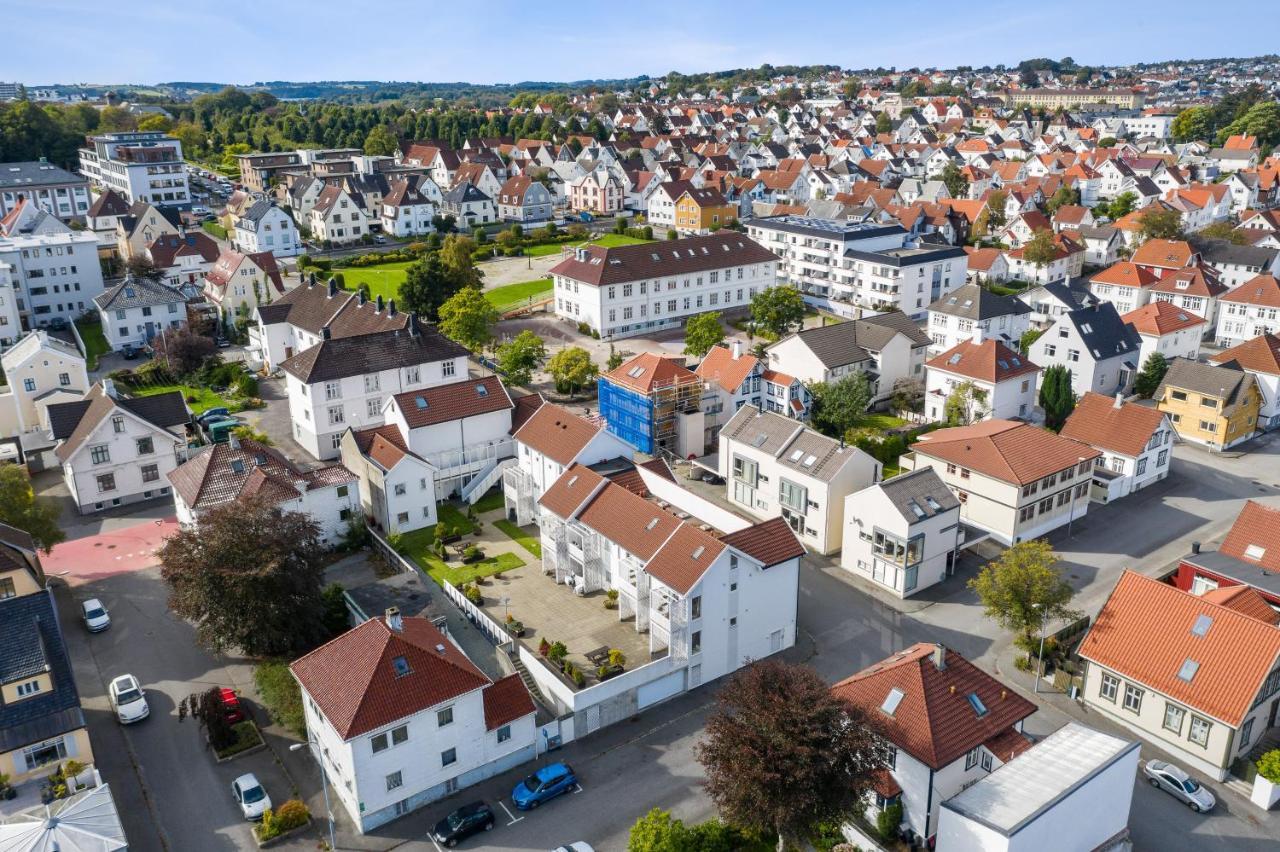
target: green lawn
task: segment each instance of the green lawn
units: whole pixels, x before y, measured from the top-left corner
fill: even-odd
[[[526,247],[522,250],[524,255],[530,257],[538,257],[559,254],[564,247],[574,245],[573,243],[551,243]]]
[[[76,320],[76,328],[86,348],[86,369],[90,371],[96,370],[100,356],[110,351],[109,347],[100,323],[83,320]]]
[[[492,488],[474,504],[476,512],[482,514],[492,511],[504,508],[505,504],[505,498],[501,486]]]
[[[206,232],[215,237],[224,240],[228,240],[228,233],[225,227],[216,222],[203,222],[202,227]]]
[[[184,399],[194,396],[194,400],[187,403],[193,414],[198,415],[211,408],[220,407],[226,407],[232,412],[242,410],[243,406],[238,402],[225,399],[210,389],[186,385],[168,384],[170,385],[152,385],[128,388],[128,392],[134,396],[143,397],[161,394],[176,390],[182,392]]]
[[[334,270],[332,274],[340,273],[343,277],[345,290],[357,291],[362,283],[368,285],[370,298],[376,299],[380,294],[386,300],[398,298],[400,286],[406,278],[407,268],[412,264],[409,260],[366,267],[350,267]]]
[[[541,546],[539,539],[526,533],[517,525],[506,519],[501,519],[493,523],[496,527],[535,557],[541,559],[542,555]]]
[[[429,551],[429,546],[435,536],[435,525],[401,535],[400,552],[423,568],[434,581],[442,585],[442,581],[447,580],[456,587],[499,572],[521,567],[526,563],[519,556],[506,552],[468,565],[448,564]],[[441,506],[439,511],[442,516],[453,507]]]
[[[590,241],[594,244],[599,245],[607,248],[624,246],[645,244],[654,241],[649,241],[625,235],[606,233]]]
[[[887,413],[868,413],[861,417],[853,424],[853,428],[869,428],[884,431],[901,428],[909,425],[906,420]]]
[[[528,305],[531,300],[535,301],[550,296],[554,285],[549,277],[535,280],[514,283],[497,287],[484,293],[486,299],[501,313]]]

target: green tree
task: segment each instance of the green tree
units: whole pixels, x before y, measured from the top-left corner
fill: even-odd
[[[1215,239],[1222,239],[1237,245],[1244,245],[1248,243],[1247,234],[1227,221],[1213,223],[1198,232],[1200,236]]]
[[[891,391],[890,402],[891,410],[895,412],[908,412],[919,413],[923,411],[925,389],[920,380],[909,377],[903,377],[895,380]]]
[[[1139,234],[1143,242],[1149,239],[1162,239],[1177,240],[1183,237],[1182,221],[1181,214],[1175,209],[1158,205],[1153,205],[1141,215],[1139,226]]]
[[[700,358],[704,356],[715,346],[724,340],[725,333],[720,321],[720,312],[711,311],[706,313],[696,315],[687,321],[685,329],[685,342],[684,353]]]
[[[321,589],[326,555],[319,542],[319,527],[308,513],[282,511],[269,499],[256,497],[222,504],[204,514],[198,527],[181,530],[168,538],[160,551],[161,575],[169,587],[169,609],[195,625],[197,641],[216,652],[238,649],[251,656],[298,656],[310,650],[327,638]]]
[[[821,824],[844,819],[863,803],[875,774],[886,766],[887,749],[860,710],[835,696],[825,681],[808,667],[765,658],[737,671],[717,695],[717,706],[706,722],[704,737],[694,748],[707,777],[703,785],[722,816],[733,825],[777,835],[779,850],[810,836]]]
[[[499,318],[499,312],[476,287],[467,286],[462,288],[443,303],[439,309],[439,330],[447,337],[475,352],[482,350],[493,338],[491,327]]]
[[[968,196],[969,182],[955,162],[949,160],[941,173],[940,178],[946,187],[951,198],[962,199]]]
[[[955,386],[944,402],[944,420],[947,426],[957,426],[966,425],[983,419],[988,412],[986,390],[980,388],[970,379]]]
[[[372,128],[365,137],[363,148],[365,154],[371,156],[394,156],[398,148],[398,141],[394,133],[387,126],[379,125]]]
[[[1070,371],[1065,365],[1055,364],[1045,370],[1042,377],[1042,383],[1039,394],[1039,404],[1045,412],[1046,427],[1056,432],[1061,430],[1063,425],[1074,409],[1076,400],[1072,385],[1072,376]]]
[[[138,121],[137,128],[140,131],[169,131],[173,125],[173,120],[162,114],[157,113],[149,115]]]
[[[457,287],[480,287],[482,274],[473,261],[472,256],[478,246],[471,238],[454,234],[445,237],[439,253],[443,267],[454,280]]]
[[[0,523],[13,527],[30,535],[39,549],[49,553],[53,546],[65,540],[66,535],[59,525],[59,508],[52,501],[36,496],[25,467],[12,464],[2,464],[0,468]]]
[[[509,342],[498,347],[496,355],[497,364],[508,385],[527,386],[531,383],[533,373],[545,360],[547,354],[543,339],[530,330],[524,330]]]
[[[988,197],[986,206],[983,211],[987,216],[986,229],[988,233],[993,233],[1005,226],[1007,220],[1005,209],[1007,202],[1007,193],[998,190],[992,192]]]
[[[1029,353],[1031,346],[1043,335],[1044,331],[1036,329],[1029,329],[1020,336],[1019,343],[1019,351],[1025,355]]]
[[[407,267],[405,280],[401,284],[398,291],[400,308],[417,313],[426,320],[434,321],[438,318],[440,306],[462,287],[445,268],[438,253],[432,253]]]
[[[1069,205],[1078,205],[1080,202],[1080,192],[1076,189],[1065,185],[1060,187],[1046,203],[1045,208],[1051,214],[1055,212],[1061,207]]]
[[[669,812],[654,808],[635,822],[630,830],[627,848],[627,852],[697,852],[690,831],[681,820],[672,817]]]
[[[1069,606],[1074,592],[1058,567],[1058,557],[1044,538],[1016,543],[996,560],[985,565],[967,584],[978,596],[986,615],[1005,629],[1017,633],[1025,642],[1030,642],[1046,623],[1058,619],[1071,619],[1077,615]]]
[[[892,129],[892,121],[890,117],[887,113],[882,111],[876,115],[875,124],[875,133],[880,134],[889,133]]]
[[[610,352],[606,364],[606,371],[611,372],[619,367],[624,363],[625,359],[622,353],[616,350],[613,343],[610,343]]]
[[[1034,264],[1038,269],[1042,268],[1057,259],[1059,250],[1053,232],[1047,229],[1041,229],[1034,232],[1032,236],[1023,247],[1023,255],[1024,259]]]
[[[1169,364],[1163,353],[1153,352],[1148,357],[1142,368],[1135,378],[1134,389],[1136,394],[1146,399],[1150,399],[1156,392],[1169,368]]]
[[[801,293],[796,289],[788,286],[778,285],[763,289],[751,299],[750,308],[752,318],[756,325],[775,337],[782,337],[794,326],[803,322],[805,307]]]
[[[1223,144],[1231,135],[1245,135],[1257,137],[1259,145],[1264,151],[1280,143],[1280,104],[1273,100],[1265,100],[1254,104],[1242,115],[1225,127],[1219,130],[1217,135],[1218,143]]]
[[[811,410],[811,421],[814,428],[831,437],[840,438],[865,414],[872,397],[870,383],[866,374],[859,370],[834,382],[818,383],[808,386],[813,398]]]
[[[1129,190],[1122,193],[1106,205],[1100,205],[1103,209],[1103,215],[1107,216],[1113,221],[1119,220],[1134,210],[1137,202],[1137,195]]]
[[[221,688],[215,685],[200,692],[191,693],[178,702],[178,722],[182,722],[189,716],[195,719],[207,737],[210,745],[217,752],[228,748],[236,743],[237,735],[226,716],[226,711],[221,699]]]
[[[557,390],[575,395],[598,374],[598,367],[591,359],[590,352],[580,347],[569,347],[553,355],[547,363],[547,369],[556,384]]]

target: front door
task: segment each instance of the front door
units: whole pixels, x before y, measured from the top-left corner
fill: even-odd
[[[1277,722],[1277,717],[1280,712],[1280,697],[1272,701],[1269,713],[1269,717],[1267,727],[1271,728],[1275,726]]]

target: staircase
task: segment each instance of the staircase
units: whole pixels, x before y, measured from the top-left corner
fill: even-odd
[[[533,678],[527,668],[520,659],[518,654],[513,654],[510,659],[515,669],[527,690],[536,701],[549,708],[554,707],[554,705],[547,701]]]
[[[516,459],[511,457],[496,459],[488,463],[461,491],[461,499],[472,506],[494,485],[500,482],[504,471],[516,463]]]

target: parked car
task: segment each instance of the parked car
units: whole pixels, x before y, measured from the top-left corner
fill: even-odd
[[[110,682],[108,690],[109,703],[121,724],[129,724],[143,720],[149,716],[149,708],[144,691],[135,677],[130,674],[126,674],[117,677]]]
[[[387,244],[387,238],[384,236],[376,236],[373,238],[373,242],[378,245],[383,245]]]
[[[231,344],[228,338],[223,336],[219,336],[215,339],[216,347],[219,348],[229,348]]]
[[[68,327],[69,323],[64,317],[58,316],[49,320],[47,327],[52,330],[64,330]]]
[[[224,717],[228,724],[234,725],[246,719],[238,694],[231,688],[222,687],[219,695]]]
[[[267,793],[253,773],[248,773],[235,779],[231,786],[233,795],[240,808],[245,819],[255,821],[262,819],[264,811],[272,807],[271,801]]]
[[[108,612],[98,598],[92,598],[81,602],[81,615],[87,629],[91,632],[100,632],[110,627],[110,618]]]
[[[568,764],[557,762],[542,768],[518,783],[512,791],[512,802],[521,810],[534,809],[544,802],[569,791],[578,783],[572,769]]]
[[[202,222],[214,222],[217,220],[217,216],[211,212],[203,215],[201,219]]]
[[[128,343],[121,350],[121,354],[125,360],[136,360],[139,356],[138,350]]]
[[[213,407],[206,410],[196,417],[196,421],[202,426],[213,420],[228,418],[230,416],[229,409],[225,407]]]
[[[448,847],[455,847],[459,841],[482,831],[490,831],[495,825],[495,815],[491,808],[481,800],[460,807],[450,813],[436,824],[432,833],[435,841]]]
[[[1195,812],[1202,813],[1212,810],[1216,804],[1215,797],[1187,773],[1175,765],[1160,760],[1149,760],[1142,767],[1152,786],[1162,789],[1186,804]]]

